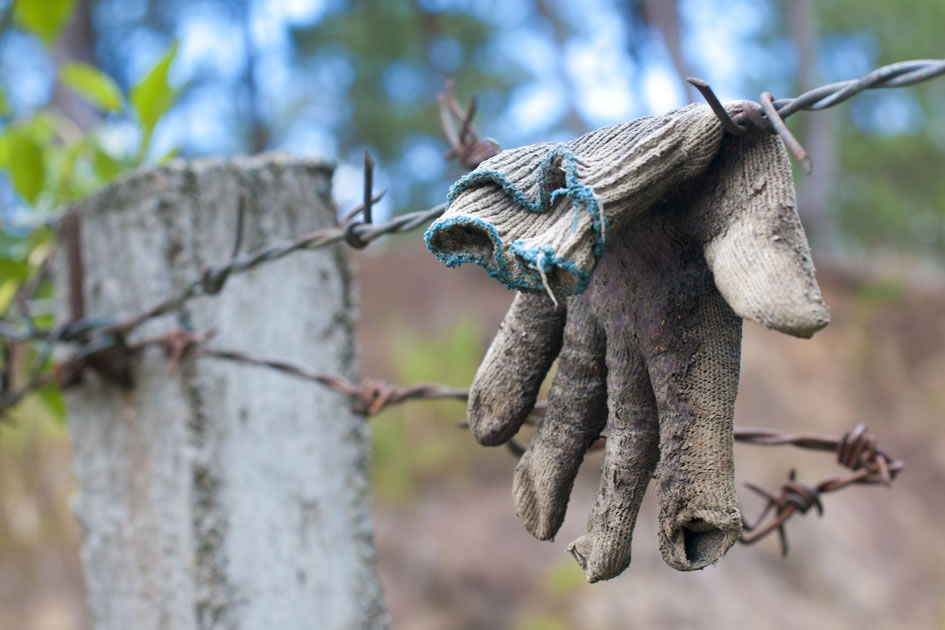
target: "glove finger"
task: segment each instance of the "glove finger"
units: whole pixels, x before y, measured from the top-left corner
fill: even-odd
[[[659,435],[656,403],[643,358],[624,345],[611,342],[607,350],[609,425],[599,490],[588,521],[587,533],[570,544],[568,549],[582,567],[590,583],[615,577],[624,571],[630,563],[632,534],[645,491],[659,459]]]
[[[492,446],[504,443],[513,437],[534,407],[541,384],[560,350],[566,314],[565,307],[556,308],[547,296],[519,293],[515,298],[478,370],[471,387],[467,416],[473,435],[480,444]]]
[[[816,280],[808,242],[796,212],[791,168],[781,140],[775,136],[759,133],[725,139],[712,181],[716,184],[703,198],[704,211],[700,214],[706,228],[704,252],[719,291],[739,316],[797,337],[809,337],[829,323],[829,313]]]
[[[606,421],[606,383],[604,359],[605,342],[603,332],[588,307],[586,297],[582,295],[570,300],[563,346],[548,402],[548,408],[535,436],[516,467],[513,485],[513,494],[519,517],[530,533],[542,540],[550,540],[561,526],[575,477],[588,447],[600,434]]]
[[[734,433],[733,420],[739,373],[741,322],[714,287],[710,274],[706,273],[694,288],[697,298],[690,311],[680,315],[678,336],[667,346],[655,348],[646,361],[659,411],[660,437],[660,460],[656,475],[659,495],[659,543],[665,562],[678,570],[695,570],[716,562],[738,539],[742,527],[734,481]]]

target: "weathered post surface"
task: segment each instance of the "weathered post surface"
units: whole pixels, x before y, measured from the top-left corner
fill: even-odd
[[[125,391],[91,374],[67,393],[69,431],[73,437],[79,490],[74,509],[84,529],[82,555],[94,627],[101,630],[278,629],[374,628],[385,624],[369,519],[368,452],[365,422],[350,412],[346,397],[274,371],[206,358],[184,361],[175,372],[160,351],[152,348],[134,363],[135,386]],[[129,177],[79,204],[86,315],[128,317],[180,290],[206,266],[225,262],[233,250],[240,197],[245,203],[244,252],[335,224],[329,196],[331,168],[321,162],[270,155],[229,160],[179,161]],[[357,371],[355,342],[356,294],[345,252],[339,246],[298,253],[229,279],[221,294],[192,300],[180,312],[151,322],[134,334],[139,339],[182,326],[198,333],[215,328],[214,345],[287,360],[354,380]],[[64,303],[66,264],[63,257],[58,274]]]

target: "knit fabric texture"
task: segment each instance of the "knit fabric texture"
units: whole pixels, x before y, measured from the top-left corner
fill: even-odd
[[[427,246],[450,267],[469,261],[483,266],[493,276],[511,289],[536,292],[544,289],[539,267],[544,271],[551,291],[560,298],[583,292],[606,247],[607,235],[647,209],[672,188],[704,171],[717,153],[723,133],[718,120],[707,105],[690,105],[662,116],[642,118],[598,130],[563,144],[544,143],[503,151],[455,183],[449,192],[446,213],[426,231]],[[733,113],[741,106],[732,104]]]
[[[795,211],[790,165],[780,138],[760,133],[724,137],[701,107],[689,107],[667,116],[600,130],[567,145],[584,169],[597,155],[609,155],[620,168],[597,161],[595,170],[573,171],[593,192],[601,228],[568,187],[542,186],[556,171],[543,171],[543,160],[564,150],[546,144],[511,152],[518,157],[485,164],[482,173],[496,173],[496,164],[506,165],[504,183],[517,182],[526,188],[507,187],[494,175],[472,174],[454,187],[450,211],[428,234],[428,243],[448,263],[473,255],[505,283],[534,291],[536,280],[522,253],[536,246],[549,260],[575,263],[545,270],[556,296],[579,292],[556,305],[544,293],[524,292],[517,294],[473,381],[467,417],[476,440],[485,445],[501,445],[515,435],[534,406],[543,378],[558,359],[546,413],[514,472],[513,497],[519,517],[533,536],[550,541],[562,524],[577,471],[590,444],[607,433],[600,485],[584,534],[568,546],[590,582],[616,577],[629,565],[632,534],[643,495],[653,478],[659,502],[659,546],[666,563],[679,570],[697,570],[718,561],[740,536],[741,518],[734,485],[733,416],[738,384],[742,317],[805,338],[827,324],[829,315],[816,282],[807,241]],[[682,121],[696,126],[695,137],[711,141],[691,141]],[[595,248],[607,245],[597,264]],[[584,287],[575,269],[589,275]],[[589,150],[614,145],[625,149]],[[649,168],[668,181],[646,174]]]

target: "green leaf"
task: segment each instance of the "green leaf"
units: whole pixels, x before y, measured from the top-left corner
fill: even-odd
[[[0,259],[0,282],[5,282],[8,280],[23,281],[30,275],[30,264],[21,261],[6,259]]]
[[[76,175],[76,162],[93,148],[92,137],[87,135],[56,152],[56,163],[54,171],[57,175],[57,182],[51,183],[49,187],[55,191],[55,204],[69,203],[82,196],[82,178]]]
[[[33,324],[38,328],[53,328],[56,324],[56,317],[52,314],[41,314],[33,317]],[[52,291],[50,282],[44,283],[46,288],[44,292],[48,295],[37,295],[37,299],[44,298],[48,299],[51,295]]]
[[[7,168],[12,161],[13,141],[13,136],[16,134],[7,129],[5,133],[0,134],[0,167]]]
[[[37,36],[48,46],[54,42],[63,26],[68,22],[73,10],[74,0],[17,0],[14,4],[14,14],[19,26]]]
[[[0,88],[0,116],[6,116],[12,113],[12,110],[6,97],[6,91],[2,88]]]
[[[54,385],[49,385],[39,390],[37,394],[39,399],[48,411],[53,421],[60,426],[64,424],[66,416],[66,407],[59,387]]]
[[[0,282],[0,312],[5,311],[15,295],[20,285],[19,281],[12,279],[7,279],[7,280]]]
[[[121,165],[107,153],[96,146],[93,156],[93,170],[98,177],[107,182],[117,177],[121,170]]]
[[[62,82],[94,105],[106,111],[118,111],[121,107],[121,93],[116,83],[107,75],[93,66],[82,63],[75,62],[64,65],[61,70],[60,75]]]
[[[33,204],[43,188],[45,180],[45,165],[42,147],[32,139],[24,134],[16,134],[10,140],[10,154],[7,166],[9,170],[16,192]]]
[[[142,142],[138,152],[139,158],[144,155],[148,147],[154,128],[162,116],[170,109],[177,97],[179,92],[169,85],[167,77],[169,68],[175,57],[178,49],[178,45],[175,41],[168,49],[161,58],[139,83],[132,88],[130,95],[131,104],[137,114],[142,131]]]
[[[48,111],[39,111],[27,119],[19,123],[17,128],[23,133],[29,134],[37,143],[44,144],[50,144],[64,124],[62,116]]]

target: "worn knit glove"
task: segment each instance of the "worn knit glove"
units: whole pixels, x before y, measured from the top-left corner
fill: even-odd
[[[720,122],[706,105],[692,105],[658,117],[641,118],[612,127],[605,127],[563,144],[542,143],[501,152],[455,183],[449,192],[447,212],[427,231],[426,240],[431,250],[450,267],[474,261],[507,286],[520,291],[542,290],[543,282],[537,268],[546,271],[547,286],[560,298],[584,292],[611,235],[677,186],[704,171],[717,153],[723,134]],[[737,114],[739,105],[728,108]]]
[[[758,133],[726,137],[692,106],[674,113],[659,129],[690,117],[698,125],[678,128],[675,133],[699,132],[712,136],[708,142],[663,137],[654,145],[645,137],[630,142],[625,151],[643,150],[645,156],[620,155],[628,174],[596,180],[626,189],[633,200],[614,193],[605,203],[599,189],[589,185],[600,217],[612,228],[600,240],[607,249],[598,256],[589,247],[586,291],[555,304],[543,292],[539,268],[507,261],[528,251],[524,246],[510,254],[499,239],[547,238],[537,225],[555,233],[544,258],[534,258],[546,273],[549,288],[558,296],[579,292],[580,276],[549,262],[596,240],[597,231],[580,229],[589,201],[571,198],[577,226],[560,234],[551,212],[529,212],[511,185],[537,173],[553,181],[566,164],[542,171],[550,156],[563,153],[560,147],[524,148],[518,170],[496,171],[490,160],[482,165],[489,177],[472,172],[451,199],[465,210],[432,226],[427,241],[442,259],[454,255],[478,262],[513,286],[534,291],[517,295],[474,380],[467,414],[475,439],[488,446],[511,440],[534,406],[540,385],[556,357],[559,361],[542,422],[516,469],[513,494],[519,516],[529,531],[540,539],[552,539],[562,523],[575,476],[588,446],[606,429],[607,438],[600,485],[584,534],[568,547],[592,582],[618,576],[629,564],[631,536],[643,494],[654,472],[659,500],[659,545],[666,563],[679,570],[697,570],[717,561],[740,536],[741,519],[734,487],[733,416],[739,371],[741,317],[793,335],[808,337],[828,323],[828,311],[815,280],[807,242],[795,211],[790,165],[779,138]],[[646,120],[592,133],[588,145],[607,146],[601,139],[656,124]],[[552,203],[595,174],[592,170],[545,195]],[[480,187],[462,188],[481,177],[490,183]],[[687,176],[663,169],[663,158]],[[689,149],[714,145],[710,156]],[[482,224],[493,226],[492,237],[484,240]],[[492,206],[482,206],[465,196],[488,199]],[[650,167],[672,183],[649,177]],[[575,149],[576,160],[594,163]],[[513,211],[502,196],[515,196]]]

